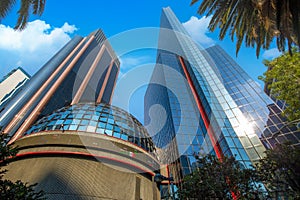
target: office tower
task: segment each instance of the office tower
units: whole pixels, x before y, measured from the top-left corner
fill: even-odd
[[[288,143],[296,148],[300,148],[300,131],[293,125],[289,125],[287,120],[281,114],[286,105],[283,101],[278,100],[273,96],[266,96],[260,86],[255,83],[233,60],[220,46],[214,46],[205,50],[216,65],[222,79],[228,81],[224,81],[224,85],[250,123],[255,120],[257,124],[266,123],[260,138],[268,148],[272,148],[279,143]],[[257,131],[257,135],[262,132]],[[267,122],[263,121],[267,118]]]
[[[30,78],[30,75],[25,72],[21,67],[17,67],[19,68],[14,69],[5,76],[0,81],[0,110],[9,100],[10,99],[19,92],[22,87],[27,83]]]
[[[106,40],[105,36],[101,30],[96,30],[87,37],[76,36],[69,42],[40,69],[14,98],[13,97],[1,111],[0,116],[0,125],[5,133],[13,137],[12,142],[19,137],[38,119],[64,106],[71,105],[81,102],[110,103],[119,67],[119,62],[114,54],[110,45]]]
[[[268,140],[261,141],[264,135],[275,133],[283,126],[282,120],[278,115],[280,109],[246,73],[218,46],[204,50],[190,38],[187,32],[174,14],[170,8],[164,8],[161,17],[161,26],[157,56],[157,62],[145,95],[145,125],[149,126],[148,130],[158,148],[159,155],[163,162],[167,165],[170,175],[174,176],[176,182],[180,182],[184,175],[191,173],[196,166],[195,157],[211,153],[221,159],[223,155],[233,156],[247,168],[262,157],[266,147],[274,144]],[[281,140],[281,136],[276,139]]]
[[[97,30],[85,38],[78,36],[74,38],[41,68],[24,87],[25,88],[9,102],[1,113],[1,124],[5,133],[14,136],[10,142],[18,146],[19,150],[15,160],[7,166],[8,171],[4,177],[14,181],[19,180],[30,183],[38,183],[37,190],[44,189],[47,199],[157,199],[159,193],[153,178],[160,166],[155,154],[155,147],[146,130],[138,120],[125,111],[109,104],[112,96],[120,64],[113,50],[101,30]]]

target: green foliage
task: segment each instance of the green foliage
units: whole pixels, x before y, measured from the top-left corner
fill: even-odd
[[[202,158],[198,158],[197,167],[195,171],[192,174],[185,177],[178,191],[179,197],[183,199],[234,199],[232,194],[234,194],[238,199],[243,200],[275,199],[300,199],[300,150],[286,144],[276,145],[275,149],[265,151],[265,157],[256,163],[254,167],[250,169],[246,169],[237,161],[232,157],[224,157],[221,162],[215,156],[209,155]]]
[[[0,182],[0,199],[11,200],[41,200],[46,199],[42,196],[44,196],[44,193],[42,191],[38,192],[35,192],[33,188],[36,184],[34,185],[29,185],[26,183],[24,183],[19,180],[15,182],[8,180],[2,178],[3,174],[1,171]]]
[[[13,182],[9,180],[4,179],[4,175],[6,172],[6,170],[2,170],[1,167],[5,166],[14,158],[18,151],[16,147],[12,147],[11,145],[6,145],[8,139],[9,139],[7,135],[2,133],[0,133],[0,185],[0,199],[11,200],[40,200],[45,199],[43,191],[35,192],[33,187],[37,184],[29,185],[18,180],[15,182]]]
[[[0,163],[0,167],[3,166],[7,165],[10,160],[17,154],[17,148],[10,145],[6,145],[6,144],[8,140],[8,136],[5,134],[0,133]]]
[[[266,150],[266,157],[258,162],[255,167],[257,171],[258,175],[269,191],[272,196],[277,197],[283,194],[290,199],[300,199],[300,150],[284,144],[275,146],[277,147],[272,150]]]
[[[210,31],[214,31],[216,28],[220,28],[219,38],[222,40],[228,32],[232,40],[237,39],[236,48],[236,55],[244,41],[247,47],[254,47],[256,44],[256,55],[259,56],[260,50],[261,48],[268,49],[274,37],[277,39],[277,46],[280,51],[284,51],[287,43],[289,51],[291,50],[293,44],[300,45],[300,16],[299,12],[300,8],[300,0],[280,0],[282,1],[274,0],[203,0],[197,12],[201,15],[205,13],[212,16],[209,26]],[[192,5],[200,0],[192,0]]]
[[[45,0],[21,0],[21,5],[19,10],[18,11],[18,19],[16,24],[14,28],[16,30],[22,30],[26,27],[28,20],[29,15],[30,11],[32,14],[38,15],[42,15],[45,5]],[[15,0],[1,0],[0,3],[0,23],[2,19],[6,17],[11,10],[14,5],[15,5],[17,1]]]
[[[208,155],[202,158],[199,158],[197,163],[198,167],[192,174],[185,177],[182,186],[178,191],[179,195],[182,199],[233,199],[233,195],[239,197],[239,199],[256,199],[263,195],[263,191],[258,187],[256,187],[255,181],[257,177],[254,169],[246,169],[237,161],[232,157],[224,157],[221,162],[216,156]]]
[[[276,95],[276,99],[282,100],[286,102],[288,106],[285,110],[283,114],[287,117],[289,121],[300,120],[300,53],[295,49],[293,49],[293,56],[291,56],[287,53],[286,53],[271,61],[265,60],[264,63],[269,69],[265,74],[264,72],[264,77],[259,77],[268,85],[268,89],[270,90],[272,95]]]

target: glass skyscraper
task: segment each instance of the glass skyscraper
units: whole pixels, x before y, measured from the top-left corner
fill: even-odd
[[[22,89],[23,90],[16,95],[2,108],[0,115],[0,125],[5,133],[13,136],[12,141],[18,138],[38,119],[64,106],[71,105],[82,102],[110,103],[114,87],[119,70],[120,64],[110,45],[106,40],[105,36],[101,30],[96,30],[87,37],[76,36],[69,42],[40,69]]]
[[[280,130],[284,123],[279,114],[281,110],[247,74],[217,45],[204,50],[190,38],[187,32],[174,14],[170,8],[164,8],[162,14],[156,65],[145,95],[145,123],[149,128],[148,130],[158,148],[159,156],[163,163],[168,166],[169,173],[173,175],[177,182],[181,181],[183,176],[190,173],[196,165],[195,156],[200,156],[206,154],[212,154],[221,159],[223,155],[232,155],[246,167],[248,167],[263,157],[263,153],[274,141],[264,140],[265,136]],[[275,139],[279,143],[280,137]],[[299,137],[294,139],[299,141]],[[155,110],[155,114],[151,115]]]
[[[224,85],[250,123],[256,122],[255,126],[259,128],[256,124],[260,124],[264,129],[257,130],[257,134],[261,134],[260,138],[267,148],[272,148],[279,143],[288,143],[296,148],[300,148],[300,131],[293,125],[289,125],[288,121],[281,114],[285,106],[282,102],[266,95],[265,90],[264,93],[260,86],[255,83],[233,60],[221,47],[217,46],[206,49],[206,53],[210,56],[220,72],[221,77],[224,81]]]

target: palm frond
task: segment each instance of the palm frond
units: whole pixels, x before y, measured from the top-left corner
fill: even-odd
[[[16,2],[16,0],[1,0],[0,3],[0,19],[3,18],[5,18],[6,17],[8,13],[15,4]]]
[[[300,16],[299,12],[300,8],[300,0],[206,0],[202,2],[197,11],[200,15],[205,14],[207,16],[212,14],[212,17],[208,27],[211,32],[218,28],[220,29],[219,36],[221,40],[225,38],[227,32],[233,42],[237,38],[236,49],[236,53],[238,53],[242,43],[244,42],[247,47],[256,47],[256,54],[259,58],[260,49],[268,49],[274,38],[276,38],[277,46],[280,51],[284,51],[287,44],[289,51],[294,44],[300,46]],[[199,0],[192,0],[191,5],[195,4]]]
[[[29,15],[30,5],[31,7],[31,1],[29,0],[21,0],[21,7],[18,12],[19,15],[16,26],[13,28],[16,30],[22,30],[26,27]]]
[[[47,0],[32,0],[33,10],[33,14],[40,15],[42,14],[44,10],[45,2]]]
[[[290,9],[289,7],[291,14],[292,20],[292,24],[294,32],[294,37],[295,37],[294,41],[296,41],[299,47],[300,43],[300,16],[299,12],[300,8],[300,1],[298,0],[290,0]]]

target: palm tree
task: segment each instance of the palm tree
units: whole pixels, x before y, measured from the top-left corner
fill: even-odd
[[[284,51],[287,43],[289,52],[291,53],[292,45],[300,45],[300,16],[299,12],[300,8],[300,0],[203,0],[198,10],[199,14],[213,15],[209,25],[210,31],[214,31],[216,28],[220,28],[219,38],[222,40],[228,32],[232,40],[237,39],[236,48],[236,54],[237,54],[244,40],[247,47],[254,47],[256,44],[256,55],[259,56],[260,50],[261,48],[268,49],[274,37],[277,42],[277,47],[280,51]],[[191,5],[194,4],[200,0],[192,0]]]
[[[14,28],[16,30],[23,30],[26,26],[28,21],[29,13],[32,12],[32,14],[39,15],[40,15],[43,13],[46,0],[21,0],[21,5],[19,10],[18,11],[18,19],[16,24]],[[12,8],[16,3],[16,0],[1,0],[0,3],[0,21],[7,16],[7,15]]]

